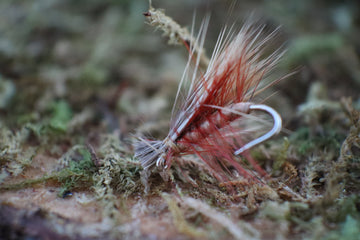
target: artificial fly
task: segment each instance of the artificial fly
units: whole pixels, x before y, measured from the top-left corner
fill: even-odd
[[[206,73],[201,73],[199,65],[201,53],[194,54],[195,49],[202,49],[204,42],[208,20],[204,22],[194,45],[189,47],[189,60],[178,88],[168,135],[163,141],[140,138],[134,143],[135,156],[141,163],[142,167],[146,171],[154,167],[161,168],[169,168],[173,160],[185,155],[195,154],[206,164],[217,179],[221,181],[227,181],[230,173],[229,168],[233,168],[242,176],[248,178],[252,177],[242,161],[237,160],[239,155],[243,155],[254,170],[264,176],[265,172],[250,155],[247,150],[267,140],[281,131],[282,125],[281,116],[272,108],[266,105],[252,102],[253,97],[264,90],[267,86],[260,88],[260,82],[272,71],[284,52],[278,50],[264,57],[266,47],[276,34],[277,30],[264,37],[264,26],[256,26],[247,22],[237,34],[232,31],[223,30],[220,34],[207,68]],[[269,114],[273,120],[273,127],[265,134],[246,144],[241,127],[241,121],[254,111],[260,111]],[[194,71],[190,77],[189,68],[190,63],[195,63]],[[187,84],[187,93],[183,94],[181,90]]]

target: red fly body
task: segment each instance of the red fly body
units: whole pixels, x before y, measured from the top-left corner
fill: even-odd
[[[174,106],[180,106],[176,114],[173,112],[170,130],[167,137],[163,141],[149,140],[141,138],[134,144],[135,150],[135,157],[140,160],[142,166],[146,170],[154,166],[161,167],[170,167],[172,160],[181,155],[196,154],[212,171],[219,180],[224,181],[228,179],[228,167],[231,166],[236,169],[238,173],[245,177],[251,176],[241,163],[234,156],[243,154],[258,173],[265,175],[265,173],[245,151],[277,134],[281,129],[281,118],[275,110],[268,106],[251,102],[253,96],[260,92],[259,85],[262,79],[270,73],[282,55],[282,51],[276,51],[264,58],[264,51],[268,43],[275,35],[276,31],[262,38],[264,27],[256,27],[251,24],[246,24],[236,35],[231,32],[222,31],[220,35],[205,73],[199,73],[200,52],[196,55],[194,71],[191,77],[188,70],[186,70],[181,81]],[[264,135],[246,144],[237,123],[254,110],[265,112],[272,116],[274,123],[272,129]],[[204,41],[207,22],[204,23],[196,42],[202,47]],[[186,97],[180,94],[185,80],[190,79],[190,85]],[[189,61],[186,69],[188,69],[190,62],[194,62],[191,55],[193,47],[190,51]]]

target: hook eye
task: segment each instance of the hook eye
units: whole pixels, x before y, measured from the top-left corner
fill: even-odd
[[[274,123],[272,129],[268,132],[260,137],[246,144],[242,147],[234,152],[235,155],[238,155],[251,148],[269,139],[280,132],[282,127],[282,119],[280,115],[272,108],[266,105],[258,104],[252,104],[254,105],[250,105],[249,109],[252,110],[257,110],[265,112],[272,116]]]

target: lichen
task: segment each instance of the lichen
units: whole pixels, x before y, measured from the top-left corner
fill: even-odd
[[[19,132],[14,133],[7,128],[0,122],[0,164],[2,171],[2,175],[3,177],[1,183],[9,174],[15,176],[19,175],[25,168],[31,164],[32,159],[36,153],[36,148],[29,146],[25,146],[27,139],[29,135],[29,131],[25,128],[21,129]]]

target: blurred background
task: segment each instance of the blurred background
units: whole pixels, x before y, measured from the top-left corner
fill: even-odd
[[[89,0],[85,1],[55,0],[21,1],[4,0],[0,1],[0,106],[2,123],[14,129],[28,122],[38,123],[46,120],[50,121],[59,109],[65,109],[69,115],[67,120],[77,115],[82,116],[82,122],[74,128],[83,131],[93,131],[102,124],[110,131],[118,127],[125,136],[139,128],[145,131],[166,131],[170,112],[175,92],[187,59],[186,49],[182,46],[168,46],[166,37],[162,37],[162,32],[145,23],[146,19],[141,13],[148,11],[149,1],[131,0]],[[310,88],[315,82],[319,88],[316,93],[321,98],[337,101],[343,96],[352,96],[355,102],[359,99],[360,78],[359,57],[360,50],[359,31],[360,18],[359,1],[315,0],[294,1],[284,0],[230,1],[200,0],[174,1],[156,0],[151,3],[156,8],[165,9],[165,13],[181,25],[190,29],[196,12],[196,26],[209,12],[211,16],[205,47],[209,56],[219,32],[226,24],[236,23],[237,28],[251,15],[265,23],[272,29],[281,26],[280,34],[277,39],[280,45],[284,45],[288,50],[278,69],[278,76],[291,72],[297,73],[276,86],[272,91],[277,93],[269,100],[270,105],[277,106],[284,117],[286,127],[294,130],[297,126],[296,113],[299,105],[305,102]]]

